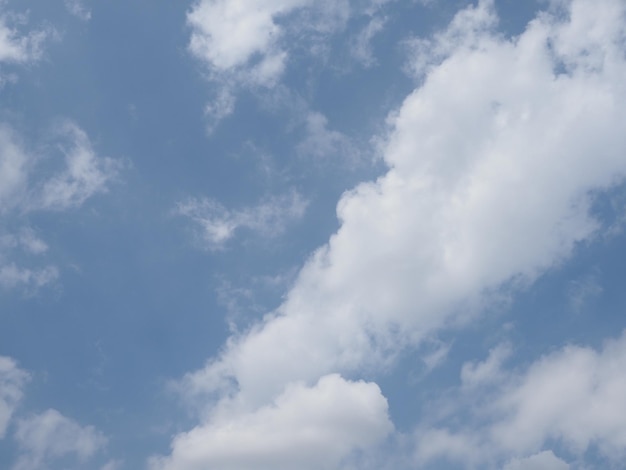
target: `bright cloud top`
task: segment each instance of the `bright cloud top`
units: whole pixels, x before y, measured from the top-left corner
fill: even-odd
[[[338,375],[330,375],[321,378],[312,388],[300,383],[292,384],[270,405],[261,408],[249,414],[234,414],[229,405],[216,410],[211,417],[210,424],[197,427],[190,432],[179,435],[173,443],[172,457],[153,460],[152,468],[162,470],[200,470],[208,467],[226,470],[248,470],[333,469],[356,449],[366,449],[384,437],[393,429],[387,415],[387,403],[376,384],[346,381]]]
[[[625,4],[618,0],[598,2],[578,0],[554,4],[554,9],[537,17],[518,38],[506,39],[495,30],[497,20],[492,2],[484,1],[457,14],[449,29],[436,36],[429,48],[417,42],[415,69],[424,74],[422,83],[389,119],[390,131],[383,153],[389,170],[375,182],[361,184],[341,198],[337,211],[342,227],[309,259],[282,305],[247,333],[230,338],[222,354],[201,370],[186,377],[181,385],[191,397],[220,394],[221,400],[205,402],[210,410],[232,406],[238,423],[253,422],[253,416],[296,382],[315,383],[321,377],[333,372],[354,373],[387,365],[402,348],[413,347],[443,328],[468,322],[503,294],[526,285],[570,255],[578,243],[591,239],[603,228],[590,211],[594,192],[608,189],[621,182],[626,171],[626,115]],[[213,446],[228,427],[205,422],[193,432],[206,436],[201,446]],[[182,438],[173,440],[173,456],[201,455],[198,442]]]

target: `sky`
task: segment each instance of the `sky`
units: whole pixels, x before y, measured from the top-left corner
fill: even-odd
[[[626,455],[626,117],[626,3],[622,0],[108,0],[0,0],[0,468],[11,470],[491,470],[577,470],[622,468]]]

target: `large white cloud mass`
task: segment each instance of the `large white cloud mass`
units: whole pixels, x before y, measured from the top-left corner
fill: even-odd
[[[413,67],[421,83],[389,119],[390,131],[382,152],[389,170],[376,181],[361,184],[341,197],[337,210],[342,227],[310,258],[280,307],[245,334],[231,337],[220,356],[209,361],[205,368],[186,376],[179,387],[210,410],[230,409],[239,434],[248,423],[254,429],[256,416],[297,381],[311,386],[328,373],[357,373],[386,366],[401,349],[415,346],[440,329],[469,322],[496,298],[526,285],[570,255],[578,243],[593,239],[602,227],[590,211],[594,194],[622,182],[626,169],[626,20],[626,3],[620,0],[552,1],[550,10],[537,16],[520,36],[508,39],[498,32],[493,2],[483,1],[458,13],[448,29],[428,41],[414,41]],[[173,456],[180,461],[213,462],[201,449],[215,449],[220,437],[234,431],[228,420],[208,421],[173,441]],[[235,468],[251,447],[241,445],[221,461],[224,468]],[[251,49],[243,47],[230,60],[243,60]],[[545,427],[542,437],[563,429]],[[522,413],[515,425],[523,431]],[[522,411],[524,400],[514,402]],[[608,433],[600,436],[614,442]]]

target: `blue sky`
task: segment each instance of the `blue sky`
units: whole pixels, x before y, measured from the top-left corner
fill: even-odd
[[[619,467],[626,457],[625,233],[626,207],[626,4],[620,0],[477,1],[437,0],[200,0],[192,1],[0,0],[0,467],[15,470],[258,470],[445,469],[576,470]]]

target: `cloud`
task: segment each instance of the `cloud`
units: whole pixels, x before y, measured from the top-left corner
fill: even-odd
[[[233,403],[225,403],[206,423],[178,436],[172,443],[172,456],[153,460],[151,468],[155,470],[197,470],[207,468],[219,468],[223,470],[288,470],[296,468],[304,470],[333,469],[356,449],[366,450],[391,433],[392,427],[387,415],[387,403],[376,384],[348,381],[336,374],[322,377],[316,385],[309,387],[301,383],[290,384],[272,404],[250,412],[233,411]]]
[[[465,462],[470,461],[483,467],[494,461],[509,459],[510,463],[505,468],[534,468],[565,469],[570,468],[549,452],[542,452],[532,457],[520,460],[523,456],[538,452],[556,442],[581,459],[592,446],[608,462],[624,461],[626,445],[626,408],[622,398],[626,392],[626,373],[620,365],[626,360],[626,331],[619,339],[608,341],[601,350],[578,346],[568,346],[537,360],[522,372],[493,372],[487,376],[499,380],[495,388],[491,386],[496,380],[485,380],[472,390],[462,386],[451,402],[440,406],[453,408],[452,420],[417,431],[417,460],[423,464],[438,458]],[[460,406],[470,411],[470,418],[459,428],[454,417]],[[465,385],[466,367],[461,374]]]
[[[319,159],[337,160],[354,162],[358,158],[356,149],[354,145],[347,136],[337,131],[328,128],[328,120],[324,115],[318,112],[310,111],[307,116],[305,121],[306,135],[304,139],[298,144],[297,149],[298,153],[305,156],[309,156]]]
[[[22,286],[29,290],[40,288],[57,280],[59,276],[58,268],[54,266],[49,266],[32,269],[19,266],[14,263],[0,265],[0,287],[7,289],[11,289]]]
[[[216,86],[215,95],[206,109],[209,133],[213,132],[220,121],[234,112],[236,90],[242,87],[252,89],[267,89],[277,86],[286,68],[292,50],[299,47],[314,55],[325,49],[323,44],[336,31],[342,29],[350,15],[349,1],[326,0],[322,1],[301,0],[196,0],[187,15],[187,23],[191,31],[188,50],[203,65],[212,84]]]
[[[54,160],[51,155],[37,156],[30,153],[18,134],[8,125],[0,123],[0,221],[9,219],[16,214],[38,211],[59,211],[77,208],[93,195],[106,192],[110,183],[116,178],[122,165],[119,161],[97,156],[86,133],[75,124],[67,120],[58,131],[58,144],[64,158],[62,167],[52,171],[44,165]],[[28,227],[23,227],[16,233],[0,233],[0,287],[10,289],[22,286],[28,290],[37,289],[56,280],[60,274],[56,266],[25,267],[21,260],[12,259],[18,249],[30,256],[44,255],[49,246]]]
[[[19,142],[13,130],[4,124],[0,124],[0,215],[19,204],[22,200],[24,191],[27,185],[27,181],[30,162],[30,158],[25,152]]]
[[[205,110],[205,114],[208,120],[207,127],[207,131],[211,134],[222,120],[232,114],[235,108],[235,97],[232,90],[227,87],[223,87],[218,92],[212,102],[206,105]]]
[[[557,457],[550,451],[544,451],[529,457],[521,459],[513,459],[512,461],[505,465],[504,470],[569,470],[570,466],[565,462]]]
[[[0,214],[13,209],[19,209],[23,211],[44,210],[64,210],[78,207],[95,194],[106,192],[109,184],[117,175],[121,167],[121,162],[110,158],[97,156],[86,133],[72,121],[67,121],[58,128],[59,147],[64,157],[64,168],[54,174],[38,171],[38,165],[49,157],[36,157],[28,152],[17,134],[6,124],[0,125]]]
[[[589,211],[592,190],[603,190],[622,180],[626,166],[623,156],[626,144],[621,123],[626,120],[626,89],[620,75],[626,68],[619,44],[609,39],[602,43],[603,53],[613,59],[598,71],[576,66],[566,75],[555,70],[564,59],[553,57],[553,47],[563,41],[573,23],[544,14],[528,26],[526,33],[512,41],[488,30],[477,33],[474,15],[465,26],[481,47],[466,47],[462,30],[456,31],[458,47],[429,74],[423,85],[408,96],[398,112],[390,117],[391,130],[384,156],[390,170],[375,182],[364,183],[342,196],[337,211],[342,227],[308,260],[282,307],[246,335],[231,339],[222,357],[198,373],[198,378],[226,372],[236,378],[241,389],[269,389],[285,380],[310,378],[334,370],[356,369],[378,357],[384,357],[450,323],[468,321],[490,301],[493,292],[525,286],[570,255],[577,243],[594,238],[600,227]],[[491,17],[489,2],[474,8],[477,18]],[[589,18],[603,8],[589,10]],[[205,386],[214,388],[213,378]],[[453,26],[460,29],[458,17]],[[222,233],[230,233],[227,224]]]
[[[306,202],[296,191],[284,196],[270,198],[253,207],[230,211],[213,199],[190,199],[177,205],[176,213],[190,218],[199,228],[199,237],[203,245],[212,250],[221,249],[227,241],[235,236],[235,232],[241,229],[249,229],[263,236],[276,236],[283,232],[288,222],[301,218],[306,210]]]
[[[310,0],[276,0],[247,2],[239,0],[198,0],[187,15],[187,21],[192,31],[189,49],[194,56],[201,60],[215,73],[233,72],[247,68],[246,77],[254,83],[269,85],[282,74],[287,53],[281,48],[279,40],[283,30],[275,21],[278,16],[288,14],[294,10],[306,6]]]
[[[42,54],[42,46],[50,37],[54,36],[54,31],[49,29],[36,30],[23,34],[14,26],[25,22],[25,16],[12,13],[4,12],[4,1],[0,5],[0,63],[28,63],[38,60]]]
[[[0,356],[0,439],[4,438],[10,421],[17,406],[23,395],[23,387],[30,377],[28,373],[18,367],[14,360],[8,357]]]
[[[506,38],[495,30],[497,19],[492,2],[482,1],[459,12],[447,30],[435,36],[428,47],[415,43],[413,65],[422,75],[419,85],[389,118],[389,131],[383,151],[388,171],[375,181],[363,183],[343,195],[336,208],[341,227],[305,264],[281,306],[248,331],[231,337],[220,355],[208,361],[206,367],[185,376],[180,385],[190,400],[210,410],[230,396],[254,410],[268,405],[294,381],[310,383],[330,373],[370,373],[392,365],[396,355],[404,349],[417,347],[443,329],[460,327],[567,259],[579,244],[594,240],[603,227],[590,210],[594,194],[612,188],[623,180],[626,170],[626,98],[624,45],[626,4],[619,0],[563,2],[566,11],[553,10],[539,15],[518,38]],[[501,358],[479,366],[467,366],[466,383],[480,384]],[[438,436],[439,446],[452,441],[460,453],[476,448],[473,441],[449,433]],[[232,232],[228,217],[218,217],[216,236],[227,237]],[[524,422],[520,414],[518,429],[522,433]],[[540,450],[529,444],[518,449]],[[522,409],[525,402],[510,403]]]
[[[108,183],[115,178],[120,167],[120,163],[110,158],[97,156],[86,133],[72,122],[66,122],[61,128],[61,135],[67,143],[61,147],[65,157],[66,169],[44,182],[39,193],[36,198],[33,209],[63,210],[80,206],[89,198],[98,193],[106,192]]]
[[[383,31],[386,21],[385,17],[373,16],[364,28],[359,33],[354,40],[351,47],[351,54],[365,67],[372,67],[377,63],[372,51],[371,42],[376,35]]]
[[[485,361],[478,363],[467,362],[463,366],[461,373],[461,379],[464,387],[474,387],[493,383],[499,380],[502,375],[502,366],[504,362],[512,354],[512,347],[508,344],[501,344],[489,351],[489,356]]]
[[[53,409],[49,409],[45,412],[18,420],[15,436],[20,451],[20,455],[12,470],[36,470],[45,466],[47,462],[62,458],[72,457],[83,463],[104,447],[106,443],[106,438],[92,426],[82,426]]]
[[[91,18],[91,11],[84,4],[81,0],[65,0],[65,6],[69,13],[73,15],[79,19],[83,21],[89,21]]]

